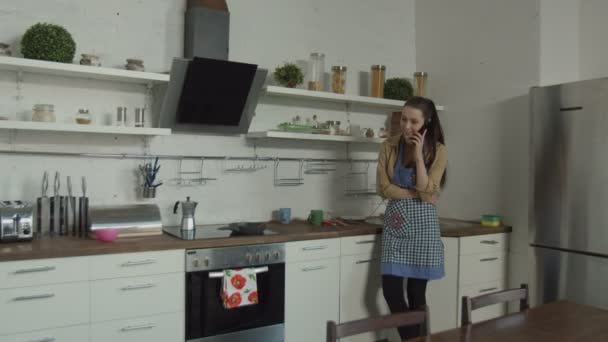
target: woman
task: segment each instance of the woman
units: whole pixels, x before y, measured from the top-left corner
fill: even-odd
[[[447,158],[444,137],[435,106],[432,100],[420,97],[415,97],[407,101],[402,110],[400,123],[401,135],[387,139],[383,144],[379,156],[377,175],[377,193],[389,201],[385,211],[382,248],[382,283],[384,297],[392,313],[423,308],[426,304],[426,291],[427,281],[444,277],[444,264],[443,245],[441,241],[439,221],[435,205],[440,189],[445,182]],[[418,327],[400,327],[398,331],[402,339],[418,336]],[[407,278],[407,304],[402,286]]]

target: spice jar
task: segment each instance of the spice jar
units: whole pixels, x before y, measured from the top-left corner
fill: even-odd
[[[36,104],[33,109],[32,121],[45,122],[56,122],[54,111],[54,105],[50,104]]]
[[[324,77],[324,64],[325,66],[324,58],[324,54],[320,53],[311,53],[310,57],[309,66],[309,71],[308,73],[310,78],[308,84],[308,90],[322,91],[324,87],[323,83]]]
[[[426,89],[428,73],[424,72],[415,72],[414,75],[414,80],[415,84],[414,89],[414,95],[416,96],[420,96],[425,97],[426,95]]]
[[[382,98],[384,90],[385,75],[386,67],[383,65],[372,65],[371,70],[371,96],[373,97]]]
[[[79,124],[90,124],[92,120],[91,114],[90,113],[88,109],[79,109],[78,113],[76,116],[76,122]]]
[[[343,94],[345,93],[346,75],[347,67],[345,66],[333,66],[332,69],[332,90],[334,93]]]
[[[0,44],[0,56],[11,56],[10,45],[11,44],[1,43]]]

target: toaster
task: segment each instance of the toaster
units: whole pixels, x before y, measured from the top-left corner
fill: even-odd
[[[4,242],[30,240],[33,238],[33,207],[31,203],[17,200],[15,201],[0,201],[0,242]]]

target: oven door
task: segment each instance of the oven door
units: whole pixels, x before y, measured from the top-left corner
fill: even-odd
[[[199,271],[186,273],[186,335],[187,341],[213,342],[228,341],[232,342],[251,341],[280,342],[284,340],[284,315],[285,263],[266,265],[260,265],[254,267],[268,267],[268,271],[257,274],[258,304],[228,309],[224,308],[221,297],[222,283],[222,277],[210,277],[210,273],[221,272],[222,270]]]

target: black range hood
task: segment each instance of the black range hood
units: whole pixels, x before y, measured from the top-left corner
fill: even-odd
[[[254,64],[227,61],[228,51],[229,14],[224,1],[188,1],[188,8],[186,15],[184,52],[185,58],[175,58],[172,64],[170,81],[162,105],[160,119],[161,127],[170,128],[176,131],[207,132],[228,134],[235,133],[246,133],[255,114],[255,109],[268,72]],[[223,3],[223,8],[216,3]]]

